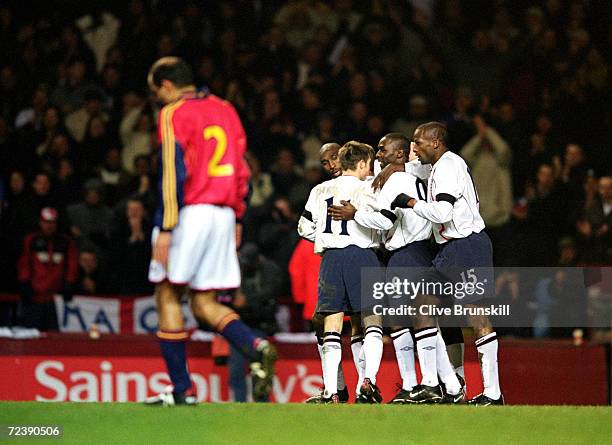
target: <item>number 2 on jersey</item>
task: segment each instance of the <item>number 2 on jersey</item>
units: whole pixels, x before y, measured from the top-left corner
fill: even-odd
[[[227,148],[227,135],[224,129],[220,126],[216,125],[212,125],[205,128],[203,132],[203,136],[206,141],[213,139],[216,141],[215,149],[208,165],[208,175],[211,177],[220,177],[231,176],[234,172],[234,166],[231,164],[219,164],[225,153]]]
[[[323,233],[333,233],[331,225],[332,225],[332,218],[328,213],[326,220],[326,224]],[[348,221],[343,220],[341,223],[341,230],[340,235],[349,236],[348,229]],[[327,204],[327,210],[333,205],[333,197],[331,197],[325,200]]]

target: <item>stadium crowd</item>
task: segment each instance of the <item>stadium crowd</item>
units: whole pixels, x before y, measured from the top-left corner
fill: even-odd
[[[35,12],[13,1],[0,4],[0,234],[0,291],[32,298],[34,291],[24,268],[28,261],[23,239],[51,221],[64,236],[68,271],[47,290],[66,294],[145,294],[153,291],[147,280],[152,215],[157,204],[157,115],[159,108],[147,91],[146,74],[153,60],[175,54],[191,62],[199,84],[233,103],[240,114],[248,136],[248,163],[252,173],[249,206],[243,225],[243,241],[255,246],[281,270],[281,295],[291,295],[289,264],[299,239],[295,226],[311,188],[325,178],[318,157],[322,143],[358,140],[375,146],[382,135],[392,130],[411,136],[417,125],[435,119],[447,123],[451,148],[469,162],[479,194],[481,211],[494,245],[496,266],[610,265],[612,261],[612,182],[609,149],[612,143],[612,120],[610,70],[612,39],[609,3],[580,0],[502,1],[419,0],[321,1],[313,0],[155,1],[134,0],[74,5],[70,13],[51,2]],[[312,263],[301,260],[305,275]]]

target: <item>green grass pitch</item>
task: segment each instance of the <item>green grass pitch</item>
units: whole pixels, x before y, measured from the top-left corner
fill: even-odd
[[[11,439],[2,443],[111,444],[262,444],[266,445],[281,444],[366,444],[370,445],[393,444],[573,444],[612,444],[612,407],[593,407],[511,406],[482,408],[463,406],[420,406],[360,405],[320,406],[297,404],[280,405],[266,404],[203,404],[196,407],[177,407],[173,408],[149,407],[132,404],[10,402],[0,402],[0,424],[43,425],[55,424],[63,426],[63,437],[59,439]]]

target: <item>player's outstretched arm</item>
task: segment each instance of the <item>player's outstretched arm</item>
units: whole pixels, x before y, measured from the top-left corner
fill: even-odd
[[[386,230],[390,229],[395,221],[396,217],[394,213],[387,210],[377,211],[359,210],[347,201],[341,201],[341,206],[330,206],[327,213],[331,216],[333,220],[353,220],[362,226],[370,229],[381,230]]]
[[[413,208],[416,214],[434,223],[444,224],[452,220],[454,201],[455,203],[455,198],[447,194],[438,194],[434,202],[417,201],[413,204]]]

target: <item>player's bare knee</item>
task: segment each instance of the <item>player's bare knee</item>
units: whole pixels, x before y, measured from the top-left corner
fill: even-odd
[[[381,316],[373,314],[368,314],[370,315],[365,315],[363,318],[363,325],[366,329],[373,326],[378,326],[378,327],[382,326],[382,320]]]
[[[166,281],[165,281],[156,285],[155,294],[155,298],[158,309],[159,308],[168,304],[175,304],[179,303],[182,295],[180,288]]]
[[[344,314],[343,312],[339,312],[335,313],[328,313],[324,314],[324,332],[342,332],[342,326],[343,322]]]
[[[466,317],[469,326],[473,328],[474,332],[474,335],[478,338],[493,332],[493,328],[490,321],[488,316],[484,315],[469,315]],[[477,305],[469,305],[469,307],[477,307]]]
[[[217,303],[214,297],[214,292],[211,296],[210,293],[201,293],[199,292],[192,295],[190,301],[190,305],[192,312],[197,319],[204,321],[211,312],[214,307]]]
[[[320,313],[315,313],[312,318],[311,323],[316,335],[318,338],[322,338],[324,331],[324,316]]]

